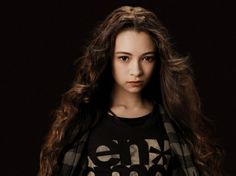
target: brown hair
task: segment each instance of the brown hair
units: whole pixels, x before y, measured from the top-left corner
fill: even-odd
[[[111,58],[113,54],[115,40],[118,33],[127,29],[145,32],[149,34],[157,47],[158,58],[161,64],[157,66],[150,82],[143,91],[143,96],[163,104],[165,109],[181,128],[184,136],[193,154],[194,161],[196,165],[204,175],[220,175],[220,168],[221,150],[216,145],[213,140],[210,140],[208,128],[206,126],[207,118],[202,114],[201,109],[200,99],[194,84],[192,71],[188,62],[188,57],[181,57],[172,49],[166,28],[160,22],[155,14],[141,7],[136,7],[124,6],[115,10],[99,25],[94,34],[82,57],[79,60],[77,72],[72,87],[64,94],[60,105],[54,114],[55,119],[50,130],[42,149],[40,157],[40,167],[39,176],[52,176],[57,170],[63,153],[76,139],[85,130],[96,124],[109,106],[113,80],[111,73]]]

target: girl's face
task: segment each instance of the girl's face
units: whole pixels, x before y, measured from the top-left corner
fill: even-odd
[[[138,32],[134,30],[126,30],[119,33],[116,38],[113,58],[112,61],[112,72],[115,83],[114,88],[120,90],[125,91],[131,93],[140,93],[142,89],[143,89],[150,79],[154,69],[156,63],[155,54],[155,46],[153,42],[148,34],[144,32]]]

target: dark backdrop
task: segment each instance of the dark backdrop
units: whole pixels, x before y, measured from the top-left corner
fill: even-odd
[[[4,14],[7,23],[3,25],[8,30],[3,34],[7,39],[4,44],[7,55],[1,59],[2,75],[1,87],[3,88],[2,95],[2,109],[4,113],[1,124],[2,128],[1,147],[3,167],[0,175],[11,176],[35,176],[38,169],[40,148],[44,137],[47,132],[50,122],[50,113],[59,103],[61,96],[70,86],[75,71],[73,63],[81,54],[84,45],[97,23],[102,20],[114,9],[122,5],[139,5],[149,9],[156,13],[169,31],[176,49],[183,54],[190,54],[195,76],[195,81],[201,97],[205,114],[214,121],[217,136],[221,145],[225,148],[226,154],[224,161],[224,167],[229,175],[236,175],[235,160],[236,154],[234,150],[236,146],[235,139],[236,134],[235,115],[236,102],[235,89],[235,41],[236,37],[235,26],[235,15],[232,3],[216,0],[198,1],[179,0],[121,1],[116,0],[78,1],[53,0],[49,1],[25,1],[11,2],[7,6],[7,10]]]

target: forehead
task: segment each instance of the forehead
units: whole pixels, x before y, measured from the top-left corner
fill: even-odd
[[[155,51],[155,46],[153,41],[148,33],[141,31],[130,30],[126,30],[121,32],[117,35],[115,42],[115,46],[114,50],[115,52],[120,51],[124,51],[134,53],[142,53],[146,52]]]

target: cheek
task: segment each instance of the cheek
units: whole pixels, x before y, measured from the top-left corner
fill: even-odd
[[[116,63],[114,62],[112,66],[112,73],[113,77],[118,78],[123,77],[121,76],[125,74],[125,68],[122,64]]]
[[[153,65],[149,65],[145,67],[145,74],[147,77],[151,77],[152,74],[154,70],[155,66],[154,63]]]

